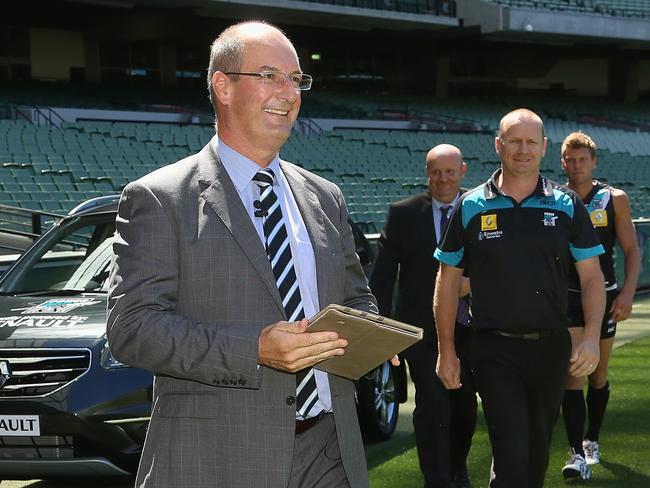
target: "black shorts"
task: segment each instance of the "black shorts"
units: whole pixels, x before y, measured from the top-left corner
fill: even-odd
[[[584,317],[581,300],[581,293],[568,291],[568,302],[567,315],[569,319],[570,327],[584,327]],[[606,292],[606,305],[604,317],[601,324],[601,331],[600,338],[603,339],[614,337],[616,333],[617,325],[613,320],[609,311],[615,298],[618,296],[619,291],[616,289]]]

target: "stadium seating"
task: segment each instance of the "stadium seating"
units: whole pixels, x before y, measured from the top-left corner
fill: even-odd
[[[451,100],[440,101],[422,100],[415,102],[397,98],[385,101],[359,97],[352,104],[352,97],[324,97],[319,97],[320,108],[326,110],[337,104],[372,115],[387,111],[429,114],[429,121],[435,115],[442,124],[469,128],[463,132],[416,130],[341,129],[308,133],[295,132],[282,149],[281,157],[295,162],[339,184],[346,196],[351,214],[367,232],[378,232],[383,225],[388,203],[425,190],[424,164],[427,150],[440,143],[450,143],[462,148],[469,170],[464,185],[470,188],[486,180],[499,164],[493,141],[500,115],[517,104],[516,100],[466,104]],[[66,212],[83,199],[120,191],[126,183],[161,166],[198,151],[214,133],[209,126],[90,121],[63,124],[59,127],[34,125],[26,121],[0,120],[0,203],[53,212]],[[542,168],[543,174],[562,182],[563,176],[559,161],[561,141],[568,132],[580,129],[592,135],[599,145],[599,161],[598,176],[626,190],[632,198],[634,216],[650,215],[650,139],[648,132],[625,130],[616,126],[615,121],[634,121],[642,126],[650,116],[642,110],[633,111],[628,107],[578,104],[568,113],[562,101],[549,99],[534,108],[544,115],[550,144]],[[594,114],[587,122],[578,122],[579,116]]]
[[[640,17],[650,17],[650,3],[645,0],[487,0],[505,6],[564,11],[569,12],[590,13],[617,16]]]
[[[448,16],[454,16],[456,12],[456,2],[453,0],[306,0],[308,2],[350,7],[397,11],[400,12],[443,15]]]

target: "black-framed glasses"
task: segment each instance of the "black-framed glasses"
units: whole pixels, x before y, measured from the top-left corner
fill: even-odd
[[[288,74],[278,71],[265,70],[258,72],[224,72],[224,74],[229,75],[252,76],[260,79],[265,83],[280,86],[289,81],[293,87],[297,90],[305,91],[311,89],[313,78],[309,75],[302,73],[296,73]]]

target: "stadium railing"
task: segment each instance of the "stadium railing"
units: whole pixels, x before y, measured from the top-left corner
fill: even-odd
[[[48,228],[64,215],[60,213],[33,210],[0,204],[0,276],[4,273],[25,249]],[[365,233],[371,242],[376,242],[384,220],[386,209],[385,202],[375,204],[358,204],[359,211],[353,219]],[[650,219],[634,219],[637,232],[637,237],[641,253],[642,266],[637,288],[640,291],[650,289]],[[622,283],[624,265],[622,251],[617,247],[614,256],[618,282]]]

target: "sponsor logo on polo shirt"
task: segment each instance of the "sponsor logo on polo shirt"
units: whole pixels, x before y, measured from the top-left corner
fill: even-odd
[[[499,230],[495,230],[497,231],[489,231],[479,232],[478,235],[478,240],[491,239],[499,238],[503,235],[503,231]]]
[[[608,221],[607,214],[606,210],[599,209],[591,212],[590,217],[593,227],[604,227],[608,225]]]
[[[589,205],[590,208],[595,209],[602,209],[605,207],[605,203],[602,197],[597,195],[592,200]]]
[[[550,226],[555,227],[558,216],[556,215],[552,212],[544,212],[543,223],[544,226]]]
[[[481,231],[492,231],[497,230],[497,214],[490,214],[486,215],[481,215]]]
[[[557,205],[557,202],[555,200],[549,199],[540,199],[539,202],[540,205],[549,206],[553,206]]]

